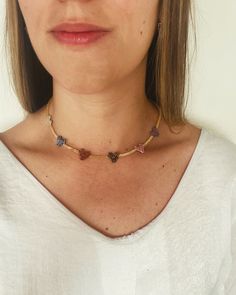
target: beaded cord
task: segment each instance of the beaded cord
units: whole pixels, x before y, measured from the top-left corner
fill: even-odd
[[[161,120],[161,111],[158,105],[154,105],[158,110],[158,118],[155,126],[152,127],[150,131],[150,135],[147,140],[143,143],[140,143],[137,145],[131,150],[127,152],[123,153],[119,153],[118,151],[114,152],[110,152],[109,151],[107,155],[104,155],[92,154],[91,151],[81,148],[78,149],[67,143],[66,144],[66,140],[67,139],[62,136],[57,134],[53,126],[53,121],[52,116],[49,112],[49,102],[51,101],[48,101],[47,106],[47,114],[50,125],[50,128],[56,140],[55,143],[58,147],[64,147],[71,150],[79,155],[80,160],[84,160],[90,157],[102,157],[106,156],[113,163],[117,162],[117,161],[120,157],[124,157],[132,154],[136,152],[142,153],[142,155],[145,151],[144,148],[154,137],[158,137],[160,133],[159,132],[158,128]]]

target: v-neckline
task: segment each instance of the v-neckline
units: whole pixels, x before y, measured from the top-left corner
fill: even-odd
[[[197,161],[203,149],[203,144],[205,140],[206,134],[208,132],[205,128],[201,128],[200,134],[192,155],[184,172],[174,192],[168,202],[162,210],[162,211],[148,223],[130,234],[112,238],[95,229],[80,218],[71,211],[58,200],[26,167],[3,142],[0,138],[0,143],[8,153],[9,157],[26,176],[28,178],[40,189],[47,200],[51,201],[55,205],[61,210],[65,212],[63,213],[75,223],[82,226],[86,231],[98,239],[103,241],[117,244],[122,243],[131,243],[144,236],[157,224],[166,216],[171,207],[177,204],[183,196],[184,187],[193,169],[197,165]]]

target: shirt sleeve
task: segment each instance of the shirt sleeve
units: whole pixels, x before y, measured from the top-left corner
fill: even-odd
[[[232,261],[230,273],[225,286],[225,295],[236,295],[236,177],[234,177],[234,178],[231,189],[232,197],[232,215],[231,240],[231,253]]]

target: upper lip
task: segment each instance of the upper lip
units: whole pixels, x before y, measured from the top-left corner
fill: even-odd
[[[69,23],[64,22],[54,27],[51,31],[60,31],[73,32],[77,32],[94,31],[110,31],[110,29],[104,27],[98,26],[94,24],[84,23]]]

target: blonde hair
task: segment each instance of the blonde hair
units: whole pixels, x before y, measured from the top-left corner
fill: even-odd
[[[152,41],[148,51],[145,91],[149,100],[160,107],[162,113],[162,117],[170,127],[176,125],[183,125],[188,122],[185,116],[185,111],[184,104],[186,91],[187,71],[189,72],[188,40],[189,30],[189,23],[190,15],[193,25],[192,8],[193,4],[191,0],[159,0],[158,7],[158,22],[161,22],[160,30],[158,30],[158,25]],[[21,105],[26,112],[34,113],[48,102],[52,95],[52,77],[41,64],[32,46],[25,28],[25,23],[17,0],[8,0],[6,3],[5,28],[5,47],[8,65],[10,80],[13,90],[18,98]],[[196,35],[194,40],[196,44]]]

